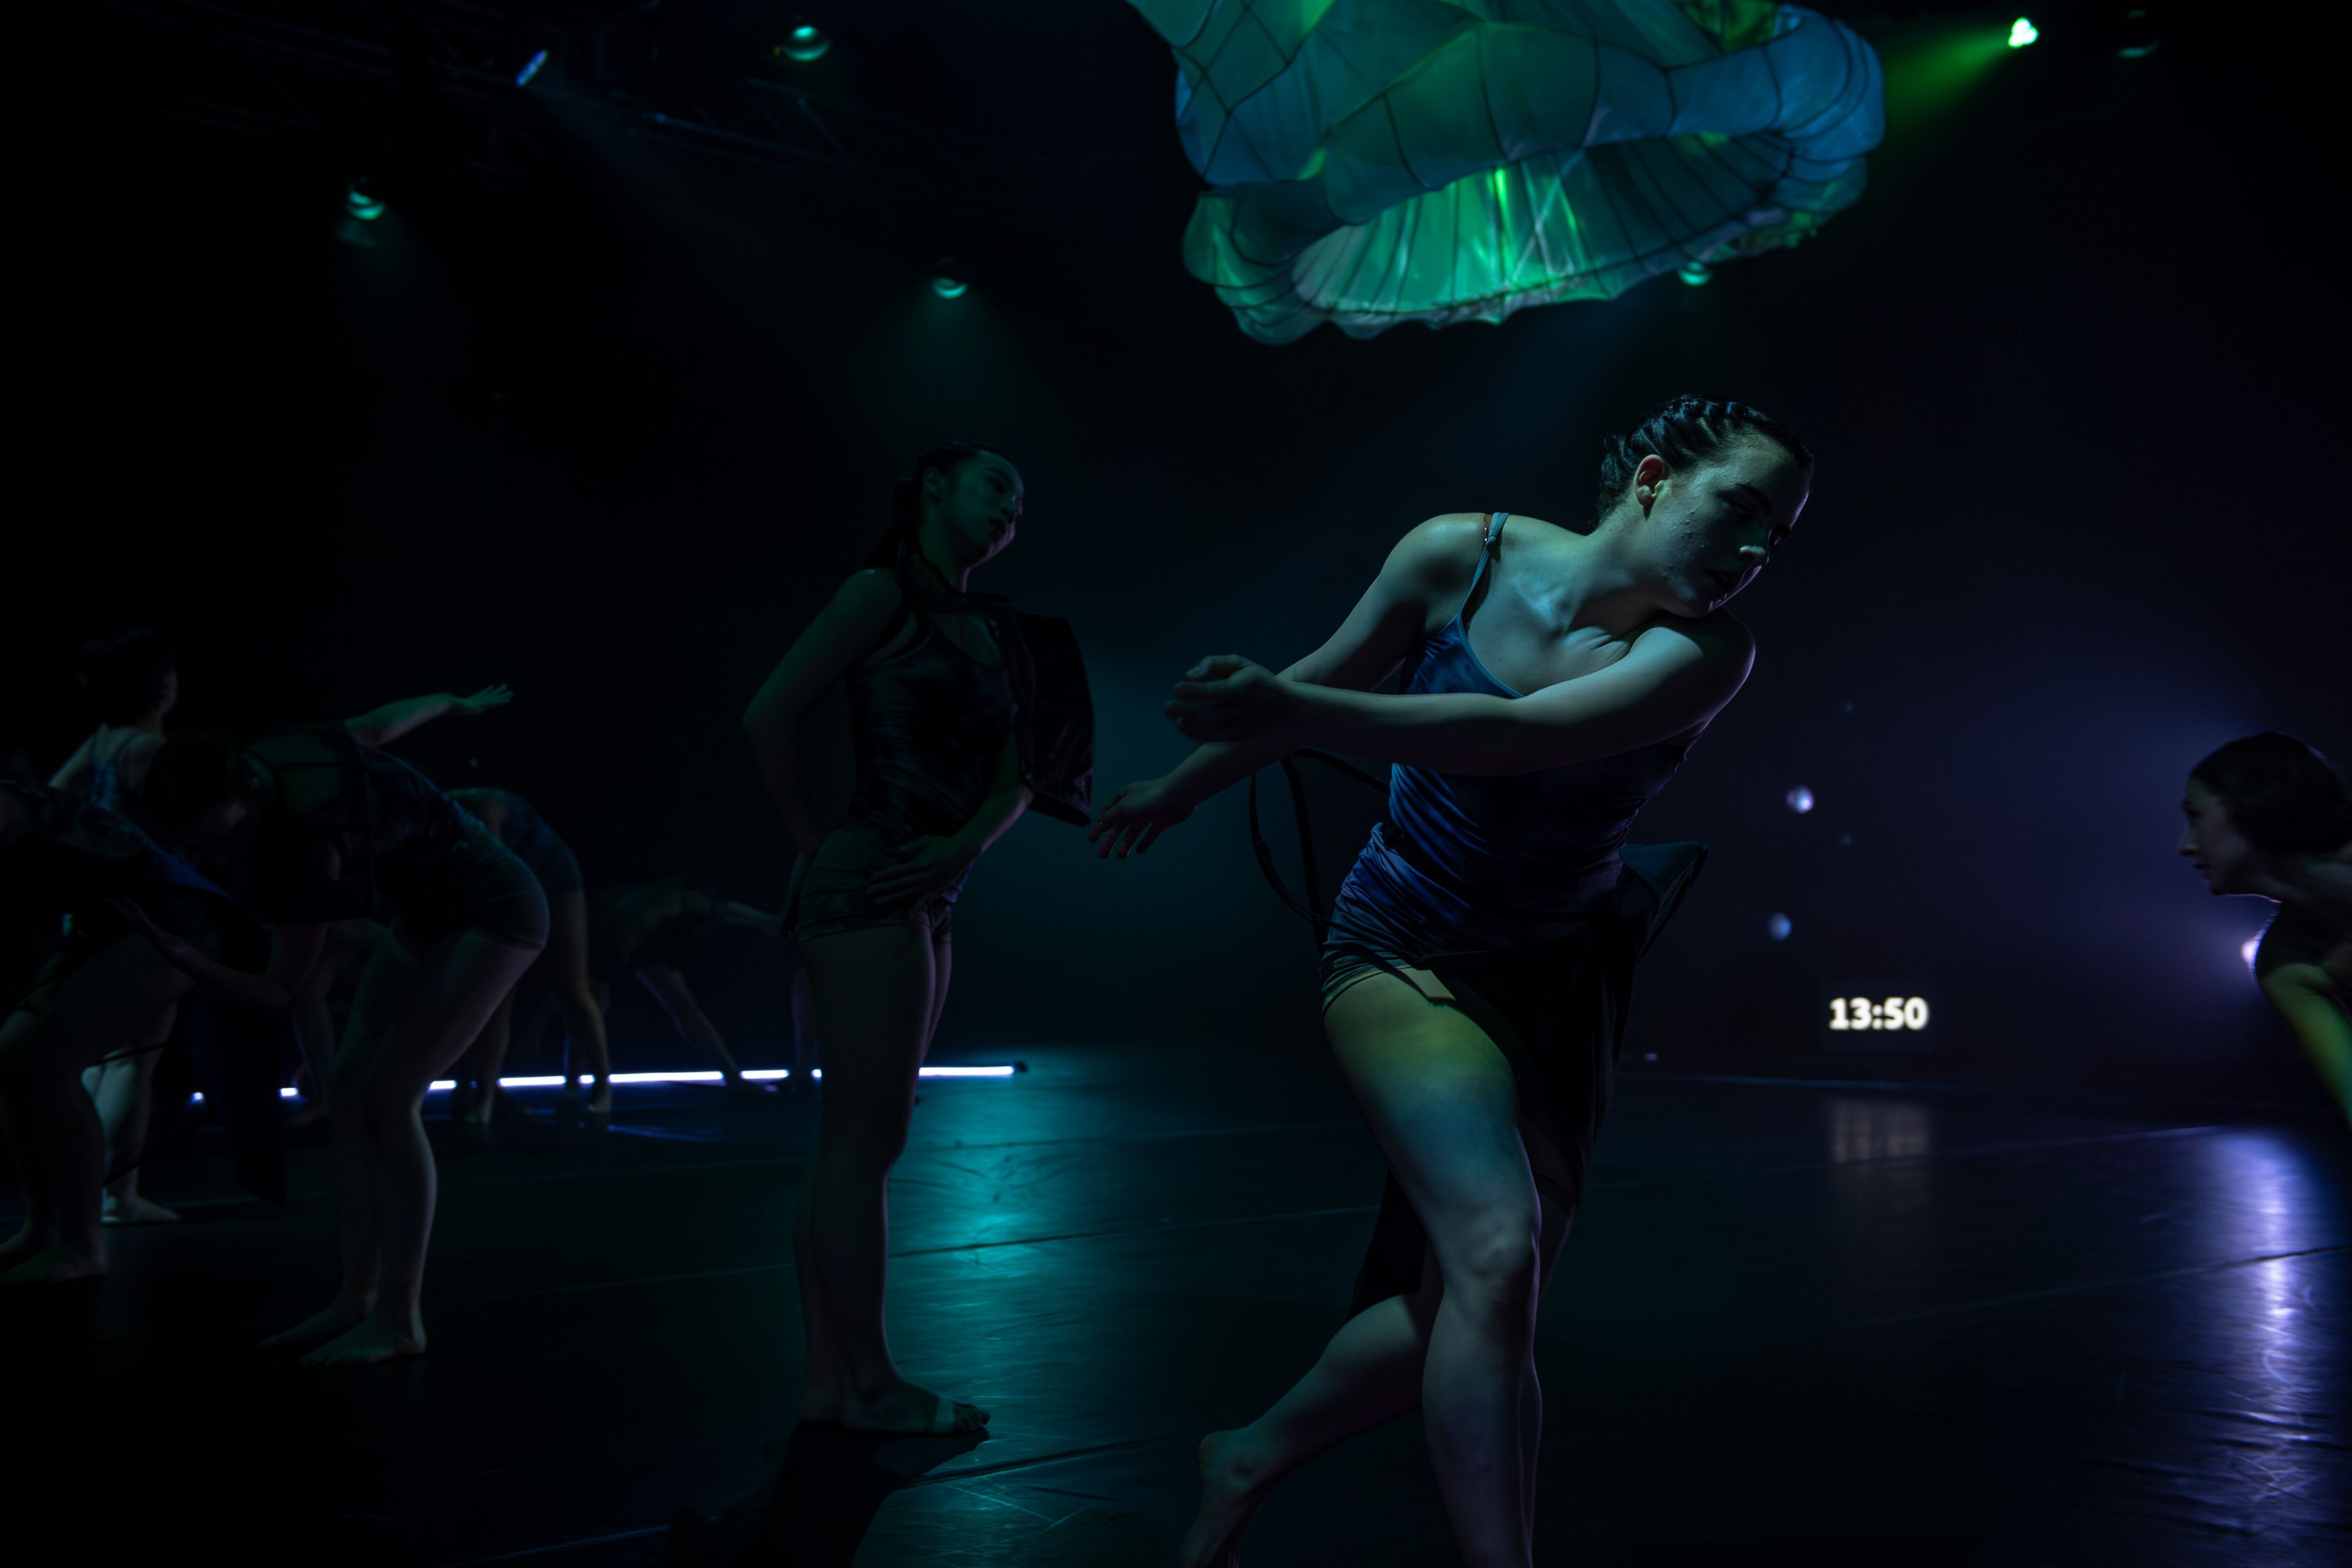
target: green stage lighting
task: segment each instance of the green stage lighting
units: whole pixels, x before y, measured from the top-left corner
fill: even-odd
[[[364,177],[353,180],[347,188],[343,200],[345,209],[351,216],[363,222],[372,222],[380,217],[385,209],[383,202],[374,194],[371,182]]]
[[[812,25],[801,24],[792,28],[782,44],[776,46],[773,52],[780,57],[802,63],[810,63],[821,58],[831,47],[831,38],[823,30]]]
[[[937,275],[930,279],[930,286],[935,294],[943,299],[951,300],[961,297],[967,290],[969,286],[966,281],[945,275]]]
[[[1682,266],[1678,270],[1678,276],[1685,284],[1695,287],[1706,284],[1711,280],[1712,275],[1711,268],[1706,261],[1692,261]]]
[[[2021,48],[2033,43],[2039,38],[2039,31],[2029,19],[2021,16],[2013,21],[2008,38],[2008,46],[2012,48]]]

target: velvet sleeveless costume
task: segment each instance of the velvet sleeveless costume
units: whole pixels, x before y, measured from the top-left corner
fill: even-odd
[[[897,574],[902,606],[877,646],[887,646],[909,621],[916,632],[902,648],[860,663],[845,679],[856,775],[846,817],[818,845],[786,914],[787,922],[800,939],[912,921],[926,923],[935,940],[948,934],[955,904],[970,871],[912,908],[877,905],[866,891],[874,876],[902,860],[914,838],[953,835],[970,822],[986,798],[1007,743],[1013,743],[1034,809],[1080,826],[1087,824],[1092,767],[1092,715],[1082,660],[1066,622],[1017,612],[1000,595],[955,593],[921,584],[904,567]],[[983,630],[998,655],[993,661],[975,653],[940,624],[953,616],[966,618],[971,641]]]
[[[404,762],[353,740],[345,726],[336,723],[290,730],[256,742],[244,754],[262,773],[261,800],[247,820],[248,846],[242,895],[259,917],[274,924],[305,924],[374,914],[379,892],[396,913],[393,930],[410,948],[420,951],[457,930],[474,929],[507,945],[541,947],[549,927],[545,897],[529,869],[474,817]],[[331,841],[342,856],[343,874],[331,881],[310,868],[307,846]]]
[[[1700,871],[1706,853],[1702,845],[1627,846],[1626,834],[1638,812],[1671,779],[1705,725],[1628,752],[1516,775],[1455,775],[1398,763],[1391,771],[1389,810],[1339,889],[1322,965],[1325,1005],[1374,973],[1431,970],[1511,1063],[1523,1109],[1560,1152],[1570,1176],[1567,1191],[1541,1175],[1538,1186],[1572,1213],[1611,1095],[1635,967]],[[1507,514],[1492,513],[1463,611],[1421,647],[1402,688],[1409,694],[1476,693],[1515,700],[1524,696],[1488,672],[1470,647],[1468,627]],[[1350,1311],[1418,1287],[1427,1237],[1402,1190],[1391,1176]]]

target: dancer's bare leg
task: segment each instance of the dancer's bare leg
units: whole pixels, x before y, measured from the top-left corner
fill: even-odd
[[[551,935],[540,966],[548,983],[551,1002],[562,1016],[567,1034],[564,1059],[565,1095],[576,1095],[581,1063],[572,1054],[577,1050],[593,1078],[584,1109],[590,1116],[608,1116],[611,1105],[610,1055],[603,1011],[592,985],[589,966],[587,901],[583,891],[572,889],[551,900]]]
[[[44,1016],[17,1011],[0,1025],[0,1114],[18,1162],[26,1205],[26,1222],[17,1235],[0,1246],[0,1284],[55,1283],[105,1272],[100,1194],[106,1171],[106,1140],[97,1109],[80,1082],[81,1073],[102,1058],[148,1038],[193,983],[170,966],[142,935],[130,932],[90,956],[69,977]]]
[[[883,1317],[887,1251],[887,1180],[905,1142],[919,1068],[938,1011],[937,952],[925,923],[910,922],[836,933],[803,942],[821,1037],[827,1043],[825,1093],[818,1144],[807,1181],[805,1244],[797,1260],[805,1297],[818,1300],[811,1332],[828,1331],[832,1345],[821,1353],[813,1345],[811,1380],[801,1411],[804,1421],[838,1421],[857,1430],[916,1432],[969,1430],[985,1424],[986,1413],[907,1381],[890,1354]]]
[[[382,1033],[373,1026],[387,1016],[381,1008],[359,1012],[338,1061],[334,1093],[339,1137],[349,1128],[362,1141],[370,1203],[367,1226],[346,1228],[345,1289],[338,1306],[364,1299],[370,1303],[358,1321],[303,1357],[305,1366],[359,1364],[421,1353],[426,1342],[420,1310],[421,1285],[436,1193],[436,1171],[420,1110],[430,1081],[451,1067],[537,956],[539,949],[503,943],[478,931],[466,930],[443,938],[422,956],[405,959],[398,1005]]]
[[[651,963],[639,966],[635,973],[670,1017],[681,1036],[716,1063],[730,1089],[741,1086],[740,1069],[717,1029],[700,1007],[680,970],[667,963]]]
[[[103,1225],[171,1224],[178,1219],[177,1212],[141,1195],[139,1159],[152,1114],[155,1069],[179,1009],[167,1008],[151,1035],[132,1055],[111,1057],[83,1074],[84,1084],[99,1110],[106,1144],[106,1170],[120,1173],[106,1183],[100,1208]]]
[[[1345,1325],[1314,1371],[1259,1421],[1234,1434],[1213,1434],[1202,1446],[1203,1501],[1180,1559],[1189,1568],[1229,1563],[1254,1511],[1279,1477],[1347,1436],[1422,1405],[1439,1479],[1466,1563],[1523,1565],[1531,1561],[1533,1468],[1541,1412],[1532,1355],[1535,1308],[1569,1219],[1556,1205],[1539,1205],[1507,1060],[1465,1016],[1384,974],[1358,983],[1336,1001],[1325,1019],[1335,1051],[1376,1136],[1430,1234],[1432,1253],[1419,1294],[1376,1303]],[[1559,1181],[1556,1152],[1533,1139],[1548,1174]],[[1419,976],[1433,994],[1444,994],[1433,976]]]
[[[465,1112],[464,1121],[478,1128],[488,1128],[502,1097],[512,1098],[499,1085],[501,1070],[508,1053],[511,1030],[513,994],[511,989],[498,1005],[466,1054],[476,1081],[475,1098]]]

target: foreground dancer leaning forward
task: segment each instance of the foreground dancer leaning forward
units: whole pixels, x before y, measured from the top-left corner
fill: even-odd
[[[1532,1487],[1541,1414],[1532,1349],[1538,1303],[1570,1224],[1606,1091],[1615,1024],[1560,1026],[1559,1009],[1618,1020],[1638,947],[1695,868],[1695,847],[1643,889],[1620,862],[1627,826],[1748,674],[1753,642],[1723,607],[1772,558],[1807,501],[1812,459],[1786,426],[1742,405],[1679,398],[1604,447],[1596,525],[1585,534],[1505,513],[1443,515],[1410,531],[1335,637],[1279,676],[1237,657],[1202,660],[1166,710],[1201,747],[1170,774],[1121,790],[1093,829],[1103,855],[1140,852],[1206,798],[1266,763],[1313,744],[1394,763],[1389,811],[1339,894],[1321,969],[1327,1037],[1391,1170],[1391,1194],[1349,1318],[1307,1375],[1251,1426],[1202,1444],[1202,1502],[1179,1555],[1188,1568],[1231,1563],[1255,1510],[1281,1477],[1347,1437],[1418,1407],[1464,1562],[1479,1568],[1531,1563]],[[1400,695],[1368,691],[1402,663],[1409,674]],[[1651,912],[1627,913],[1638,889]]]

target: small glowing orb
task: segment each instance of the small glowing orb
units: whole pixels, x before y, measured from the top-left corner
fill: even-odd
[[[527,86],[541,71],[547,60],[547,51],[542,48],[533,53],[520,70],[515,79],[515,85],[519,87]]]
[[[969,286],[966,281],[944,275],[932,277],[930,283],[931,289],[940,298],[950,300],[960,298],[967,291]]]
[[[1785,798],[1789,808],[1799,814],[1810,813],[1816,804],[1814,795],[1809,788],[1801,785],[1790,790]]]
[[[363,178],[352,182],[347,188],[344,197],[344,208],[353,217],[364,222],[371,222],[380,217],[384,210],[384,204],[374,194],[369,182]]]
[[[1695,287],[1706,284],[1711,280],[1712,270],[1706,261],[1692,261],[1678,268],[1678,276],[1685,284]]]
[[[1777,942],[1787,941],[1793,931],[1793,921],[1784,913],[1776,912],[1769,918],[1766,928],[1767,934],[1770,940]]]
[[[2039,31],[2029,19],[2021,16],[2014,20],[2008,37],[2008,46],[2012,48],[2021,48],[2034,43],[2039,37]]]
[[[775,47],[774,52],[778,57],[802,63],[811,63],[822,58],[831,48],[831,38],[821,29],[809,24],[802,24],[791,29],[784,41]]]
[[[2242,958],[2251,972],[2253,968],[2261,944],[2261,937],[2248,938],[2241,946]]]

